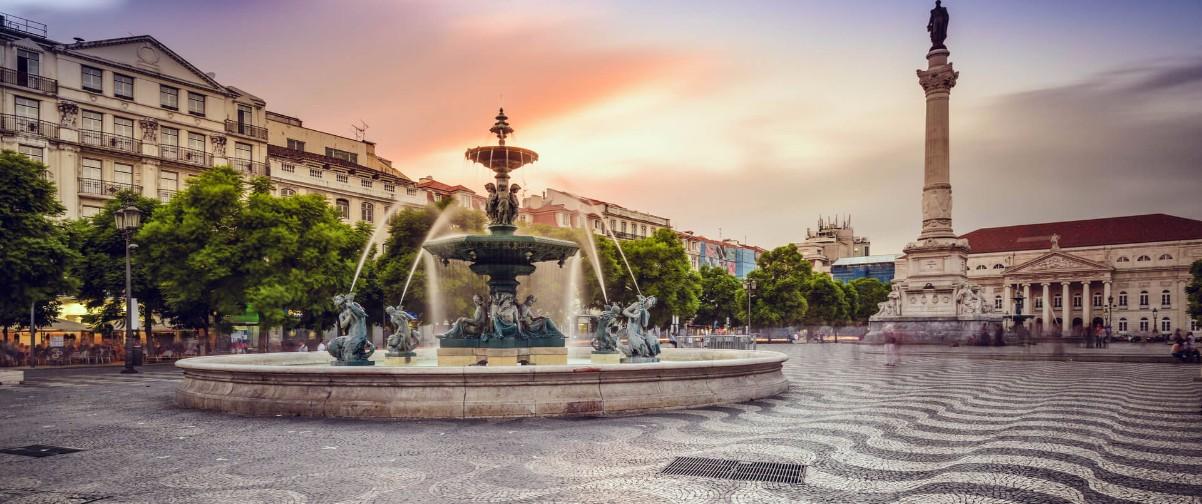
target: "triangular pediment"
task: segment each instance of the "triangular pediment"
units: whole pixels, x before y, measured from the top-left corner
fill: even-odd
[[[190,83],[202,88],[225,91],[223,86],[151,36],[135,36],[123,38],[102,40],[72,44],[65,47],[70,53],[85,57],[92,58],[116,65],[131,68]]]
[[[1065,272],[1096,271],[1109,271],[1110,267],[1104,264],[1093,261],[1063,252],[1050,252],[1039,257],[1008,269],[1005,274],[1037,273],[1050,271]]]

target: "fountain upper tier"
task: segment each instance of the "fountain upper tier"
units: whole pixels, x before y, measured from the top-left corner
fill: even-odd
[[[538,160],[538,155],[535,151],[519,147],[506,145],[506,139],[514,131],[507,121],[507,117],[502,107],[496,117],[496,121],[489,131],[498,137],[498,145],[477,147],[468,149],[465,153],[465,158],[473,162],[481,164],[496,172],[499,180],[509,172]]]

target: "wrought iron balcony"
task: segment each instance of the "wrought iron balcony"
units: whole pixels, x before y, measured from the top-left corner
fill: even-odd
[[[80,130],[80,144],[111,150],[140,154],[142,150],[142,142],[136,138],[89,130]]]
[[[120,191],[131,190],[138,194],[142,193],[142,185],[121,182],[107,181],[91,178],[83,177],[79,177],[79,194],[85,194],[100,195],[104,196],[113,195]]]
[[[225,122],[225,129],[227,133],[237,134],[266,141],[268,137],[268,133],[266,128],[249,124],[248,123],[227,119]]]
[[[48,94],[57,94],[58,88],[57,80],[4,67],[0,67],[0,82],[11,85],[36,90]]]
[[[160,158],[164,160],[173,161],[186,164],[204,167],[208,167],[212,166],[212,155],[202,150],[188,148],[170,145],[159,145]]]
[[[0,114],[0,130],[7,132],[18,132],[38,136],[50,138],[57,138],[59,126],[51,122],[9,114]]]
[[[620,240],[636,240],[644,237],[637,235],[631,233],[616,231],[613,233],[616,238]]]
[[[239,159],[231,159],[231,165],[237,170],[252,176],[268,176],[269,172],[265,163],[257,162],[249,160]]]

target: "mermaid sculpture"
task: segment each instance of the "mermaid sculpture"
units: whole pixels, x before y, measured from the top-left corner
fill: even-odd
[[[393,307],[389,306],[385,311],[394,327],[394,331],[387,341],[387,357],[415,357],[414,349],[418,346],[419,341],[410,323],[417,319],[405,311],[401,305]]]
[[[333,298],[336,307],[340,309],[338,321],[338,327],[346,333],[333,339],[328,347],[328,352],[336,359],[332,365],[353,366],[365,366],[374,365],[374,361],[368,360],[375,350],[374,346],[368,339],[366,325],[366,313],[362,306],[353,300],[353,292],[343,295],[337,295]]]
[[[479,338],[484,332],[486,325],[486,313],[484,307],[485,303],[479,294],[474,294],[472,299],[475,306],[475,310],[471,318],[461,317],[456,320],[449,330],[437,337],[442,338],[455,338],[459,339],[474,338]]]
[[[523,336],[520,324],[520,316],[518,308],[514,301],[513,294],[506,292],[498,294],[492,305],[490,315],[492,323],[492,332],[488,337],[500,339]]]
[[[521,329],[524,336],[528,338],[557,337],[563,338],[564,336],[555,325],[552,320],[544,316],[536,316],[532,305],[537,301],[535,295],[528,295],[522,304],[517,305],[521,324]]]
[[[647,362],[657,362],[660,349],[658,338],[658,331],[650,331],[650,311],[654,306],[657,299],[653,296],[640,296],[637,301],[628,306],[622,313],[627,319],[626,329],[628,342],[624,353],[628,356],[621,361],[634,363]]]
[[[621,328],[620,318],[622,314],[622,310],[620,306],[615,303],[603,309],[597,319],[596,329],[592,341],[592,345],[596,353],[617,353]]]

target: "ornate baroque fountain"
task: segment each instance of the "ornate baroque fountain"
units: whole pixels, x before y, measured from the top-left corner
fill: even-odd
[[[440,335],[439,365],[460,365],[486,363],[490,365],[543,364],[565,364],[567,355],[564,336],[549,319],[533,315],[533,296],[518,298],[518,277],[533,274],[536,263],[554,261],[560,265],[577,252],[578,246],[572,242],[541,237],[515,235],[514,222],[519,210],[518,184],[510,184],[510,172],[538,160],[538,154],[531,150],[506,144],[506,139],[513,131],[502,108],[490,131],[498,137],[498,145],[469,148],[464,155],[467,159],[485,166],[495,172],[495,182],[485,185],[488,195],[485,211],[489,219],[488,234],[452,236],[429,241],[422,247],[445,264],[452,260],[467,261],[474,273],[488,277],[488,296],[473,295],[475,310],[473,316],[459,318],[448,331]]]

